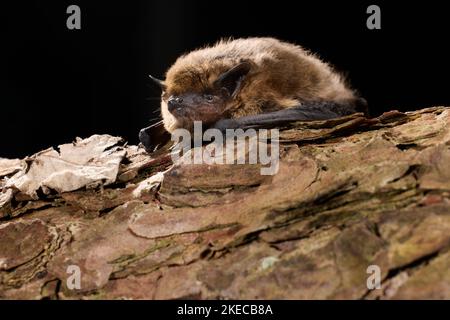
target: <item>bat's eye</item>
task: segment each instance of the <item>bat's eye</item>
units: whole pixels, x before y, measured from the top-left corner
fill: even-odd
[[[214,96],[209,94],[205,94],[204,97],[204,99],[208,101],[208,102],[212,102],[214,100]]]

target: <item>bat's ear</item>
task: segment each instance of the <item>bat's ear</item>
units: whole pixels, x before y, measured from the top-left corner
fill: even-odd
[[[243,81],[251,69],[252,66],[250,62],[246,61],[247,62],[242,62],[237,65],[229,70],[220,75],[214,84],[218,88],[224,88],[228,93],[231,97],[235,97],[239,91],[240,88]]]
[[[152,81],[155,84],[159,87],[160,87],[162,91],[165,91],[166,90],[166,86],[163,80],[161,80],[156,78],[151,75],[149,75],[149,77]]]

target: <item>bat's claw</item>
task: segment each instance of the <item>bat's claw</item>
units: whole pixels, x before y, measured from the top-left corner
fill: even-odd
[[[139,140],[142,144],[147,152],[151,152],[152,151],[152,147],[151,138],[148,132],[147,133],[148,128],[144,128],[140,130],[139,135]]]
[[[140,130],[139,135],[139,139],[146,151],[150,153],[155,151],[158,147],[163,145],[170,141],[170,134],[165,130],[164,125],[162,121],[161,121]]]

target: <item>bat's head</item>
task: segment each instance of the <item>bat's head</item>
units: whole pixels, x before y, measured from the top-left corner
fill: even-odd
[[[169,132],[173,132],[176,128],[182,128],[193,131],[193,121],[201,121],[204,128],[207,127],[222,119],[227,116],[227,112],[237,104],[237,97],[243,84],[244,80],[251,69],[251,62],[240,62],[231,66],[225,66],[220,64],[212,65],[207,64],[194,66],[185,64],[181,66],[175,64],[167,73],[165,81],[154,80],[158,82],[162,89],[161,111],[165,129]]]

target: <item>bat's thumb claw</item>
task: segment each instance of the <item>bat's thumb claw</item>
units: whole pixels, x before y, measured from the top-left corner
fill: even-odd
[[[144,128],[140,130],[139,135],[139,140],[143,145],[145,148],[147,152],[151,152],[151,140],[150,136],[146,130],[148,128]]]

